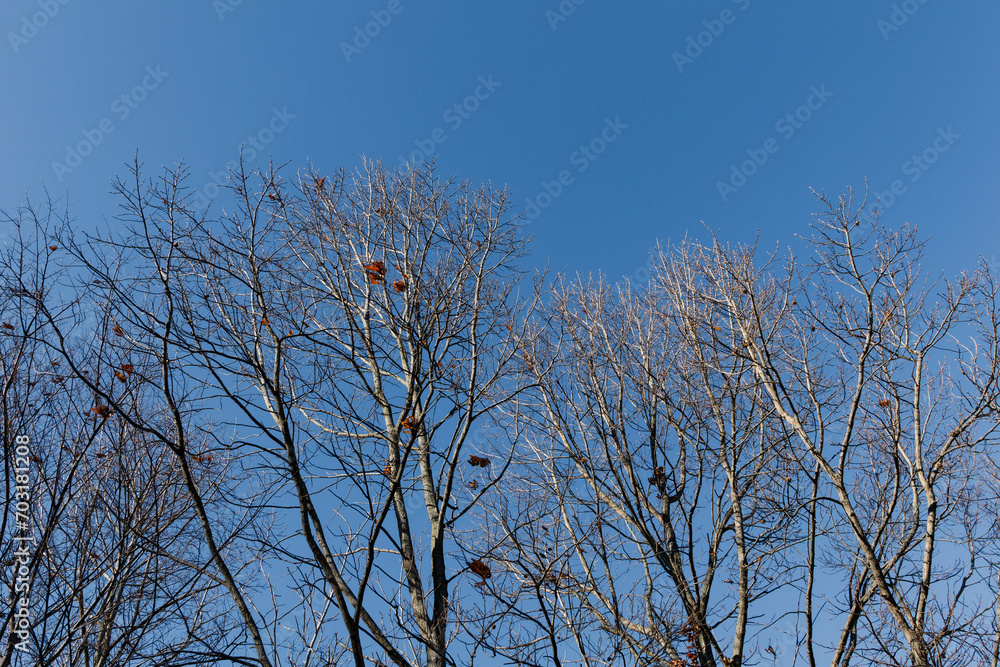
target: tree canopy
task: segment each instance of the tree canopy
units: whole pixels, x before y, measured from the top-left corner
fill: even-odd
[[[393,171],[368,162],[355,172],[231,171],[228,206],[212,216],[196,207],[182,167],[146,179],[139,164],[114,186],[121,207],[116,228],[87,231],[52,201],[6,214],[13,231],[0,259],[0,353],[6,505],[0,553],[9,600],[4,665],[554,665],[613,666],[868,665],[997,665],[1000,637],[997,409],[1000,395],[1000,308],[996,275],[985,263],[949,281],[923,271],[925,243],[913,227],[888,227],[867,198],[818,196],[805,257],[709,239],[657,247],[648,283],[528,273],[524,264],[530,244],[506,190],[439,177],[431,164]]]

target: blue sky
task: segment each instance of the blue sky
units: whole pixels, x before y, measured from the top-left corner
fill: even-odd
[[[979,254],[1000,261],[1000,131],[1000,4],[993,0],[845,0],[841,2],[534,0],[491,2],[404,0],[265,2],[261,0],[174,0],[164,3],[97,0],[4,0],[0,5],[0,79],[4,122],[0,123],[0,209],[9,210],[46,192],[69,199],[71,213],[85,230],[112,219],[118,207],[109,185],[138,151],[148,177],[183,159],[190,171],[188,185],[202,192],[244,150],[253,166],[288,162],[287,177],[311,161],[321,171],[358,167],[362,155],[394,166],[413,153],[438,159],[439,173],[511,188],[515,212],[530,211],[534,242],[527,266],[642,280],[649,249],[657,241],[706,236],[704,222],[729,241],[759,240],[762,249],[794,245],[819,207],[809,187],[835,195],[869,182],[874,192],[895,192],[884,214],[885,224],[915,223],[932,239],[927,266],[950,274],[974,265]]]
[[[0,137],[0,207],[11,210],[29,194],[66,196],[84,228],[115,215],[109,182],[138,151],[149,175],[182,159],[190,168],[189,186],[201,189],[256,136],[255,163],[290,161],[287,176],[310,160],[321,170],[358,166],[362,155],[394,165],[414,151],[437,156],[441,174],[510,186],[518,210],[545,204],[529,228],[535,238],[530,265],[637,278],[655,240],[705,236],[702,220],[730,241],[748,240],[759,234],[763,248],[793,244],[818,208],[809,186],[835,194],[849,186],[900,191],[885,214],[887,224],[914,223],[933,239],[928,260],[949,274],[1000,252],[995,230],[1000,209],[1000,142],[996,121],[1000,98],[1000,4],[979,0],[959,3],[931,0],[780,3],[749,0],[660,3],[599,0],[515,0],[491,3],[416,0],[264,3],[260,0],[175,0],[167,4],[71,0],[6,0],[0,7],[0,75],[5,103]],[[90,153],[76,162],[66,151],[81,145]]]

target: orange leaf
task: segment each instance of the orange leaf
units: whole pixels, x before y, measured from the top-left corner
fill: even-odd
[[[316,181],[315,185],[317,190],[322,190],[324,186],[325,180],[325,176],[323,176]]]
[[[469,571],[485,580],[491,578],[492,575],[489,566],[484,563],[479,559],[468,562]]]
[[[1,327],[8,330],[13,330],[15,327],[11,324],[5,322],[1,324],[0,325]]]
[[[90,409],[94,412],[99,416],[103,418],[107,418],[110,414],[110,409],[108,406],[99,404]]]
[[[121,370],[130,375],[134,373],[134,369],[133,365],[129,364],[123,364],[120,366]]]
[[[468,463],[475,467],[476,466],[486,468],[489,464],[489,459],[485,457],[481,457],[474,455],[470,455]]]
[[[363,265],[370,283],[375,284],[382,284],[387,271],[384,262],[377,260],[367,264]]]
[[[405,279],[393,281],[392,285],[394,289],[398,292],[403,292],[407,290],[408,286],[408,282]]]
[[[116,336],[122,337],[124,336],[124,332],[121,327],[117,324],[114,324],[114,325],[112,329]]]
[[[58,246],[56,245],[52,245],[48,248],[52,251],[54,251],[58,249]]]
[[[120,372],[116,371],[114,373],[115,378],[119,381],[123,383],[127,381],[125,375]]]

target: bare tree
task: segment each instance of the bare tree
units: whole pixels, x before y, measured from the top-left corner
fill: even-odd
[[[451,581],[466,565],[451,541],[469,511],[494,482],[487,477],[480,492],[469,494],[462,468],[489,467],[498,477],[504,469],[509,445],[470,441],[519,390],[511,372],[514,353],[511,324],[521,316],[513,292],[519,277],[514,266],[525,247],[508,213],[507,193],[436,180],[431,170],[419,169],[392,175],[376,165],[366,165],[365,171],[352,179],[341,173],[325,178],[310,174],[300,188],[304,195],[298,202],[279,201],[290,231],[287,243],[295,255],[291,273],[301,273],[301,298],[289,304],[288,322],[303,322],[295,347],[311,354],[310,364],[295,374],[295,399],[298,410],[330,455],[323,469],[338,484],[332,489],[347,529],[339,529],[337,550],[316,552],[317,562],[344,568],[328,582],[346,597],[342,615],[354,633],[362,622],[382,650],[397,664],[447,665],[454,600],[450,592]],[[395,619],[378,622],[368,610],[396,608]],[[385,563],[391,558],[400,573],[390,577]],[[297,488],[301,505],[310,500],[304,487]],[[412,645],[406,658],[398,647]]]
[[[688,664],[740,664],[752,625],[750,611],[789,578],[778,573],[785,549],[795,537],[792,529],[800,501],[795,490],[800,471],[784,457],[787,437],[747,360],[733,345],[732,332],[717,302],[690,298],[695,277],[681,254],[648,289],[614,288],[601,281],[558,286],[542,324],[525,343],[525,368],[542,388],[519,403],[520,416],[536,434],[520,475],[509,475],[490,521],[497,526],[492,536],[511,573],[497,593],[502,599],[525,598],[537,633],[523,622],[511,650],[521,664],[544,664],[537,647],[549,646],[548,659],[557,665],[568,641],[582,664]]]
[[[658,248],[649,285],[537,279],[530,299],[517,294],[524,245],[504,191],[438,179],[430,166],[392,173],[368,162],[357,173],[304,171],[291,185],[276,171],[231,173],[232,205],[215,218],[192,210],[182,167],[146,182],[138,166],[117,185],[123,229],[87,235],[27,208],[15,215],[25,231],[5,253],[0,336],[7,503],[14,499],[12,445],[20,432],[38,442],[34,518],[42,536],[30,562],[38,608],[32,658],[38,664],[466,665],[482,659],[521,665],[744,665],[773,663],[997,666],[1000,644],[997,410],[1000,393],[1000,310],[995,276],[985,266],[952,282],[928,280],[920,271],[923,245],[912,228],[885,229],[865,201],[820,199],[809,262],[713,241]]]
[[[479,641],[517,664],[738,664],[762,660],[909,665],[995,664],[997,641],[997,539],[995,471],[1000,324],[996,282],[986,267],[949,283],[926,280],[920,271],[922,245],[913,229],[886,230],[872,211],[849,195],[834,203],[820,196],[825,212],[814,223],[815,262],[759,256],[755,248],[689,242],[656,251],[649,287],[613,287],[600,280],[557,285],[545,311],[521,335],[522,369],[540,389],[522,396],[512,417],[527,427],[527,444],[484,516],[483,539],[504,569],[489,583]]]
[[[841,576],[822,592],[840,600],[841,636],[829,639],[833,665],[848,665],[854,655],[879,663],[920,665],[986,664],[985,650],[995,633],[996,594],[989,594],[997,565],[994,547],[996,523],[986,517],[983,499],[996,493],[979,471],[995,452],[999,382],[997,284],[986,268],[948,283],[929,280],[921,274],[922,246],[913,228],[890,230],[879,224],[877,211],[848,195],[834,202],[818,197],[825,210],[814,222],[815,263],[790,261],[784,272],[753,265],[752,254],[717,244],[702,248],[691,263],[703,286],[691,296],[702,303],[718,304],[732,330],[732,345],[753,371],[771,408],[783,421],[803,469],[813,468],[807,529],[806,652],[811,665],[824,641],[812,631],[823,615],[815,607],[817,572],[832,570]],[[677,259],[661,255],[665,267]]]
[[[451,582],[473,561],[454,541],[469,512],[504,469],[511,446],[482,440],[485,425],[519,390],[510,370],[514,350],[510,323],[519,319],[516,262],[525,248],[503,192],[437,179],[428,167],[392,174],[370,163],[358,174],[303,174],[295,191],[275,172],[231,175],[236,208],[214,221],[190,211],[181,169],[144,182],[136,163],[131,180],[117,182],[125,231],[66,242],[81,274],[75,289],[87,288],[102,309],[102,320],[144,368],[139,381],[157,394],[154,404],[163,419],[151,422],[119,392],[82,380],[107,409],[170,453],[210,560],[203,573],[226,589],[233,604],[226,623],[245,650],[220,651],[216,659],[262,664],[334,664],[347,652],[355,664],[441,665],[465,662],[449,648],[460,633]],[[479,493],[472,494],[462,481],[468,469],[489,469]],[[199,473],[217,459],[229,462],[227,478],[216,481]],[[50,304],[40,306],[61,340],[70,334]]]
[[[9,511],[3,516],[3,576],[9,600],[28,599],[28,640],[11,632],[4,647],[3,664],[61,665],[180,664],[200,635],[215,647],[218,584],[204,577],[199,535],[191,523],[189,498],[179,489],[176,465],[137,431],[117,418],[102,401],[96,401],[87,385],[118,385],[120,398],[153,422],[136,369],[129,364],[108,366],[108,350],[114,347],[112,330],[93,331],[90,336],[58,341],[40,305],[62,298],[60,276],[66,258],[57,242],[42,237],[52,203],[42,211],[24,207],[14,221],[16,243],[9,246],[0,260],[4,276],[0,314],[0,364],[4,379],[0,400],[4,418],[5,507],[14,508],[15,490],[27,488],[28,520],[19,532]],[[9,627],[17,605],[11,604],[4,620]],[[15,456],[15,443],[24,443],[25,456]],[[198,474],[206,481],[221,469]],[[29,539],[16,541],[15,531]]]

